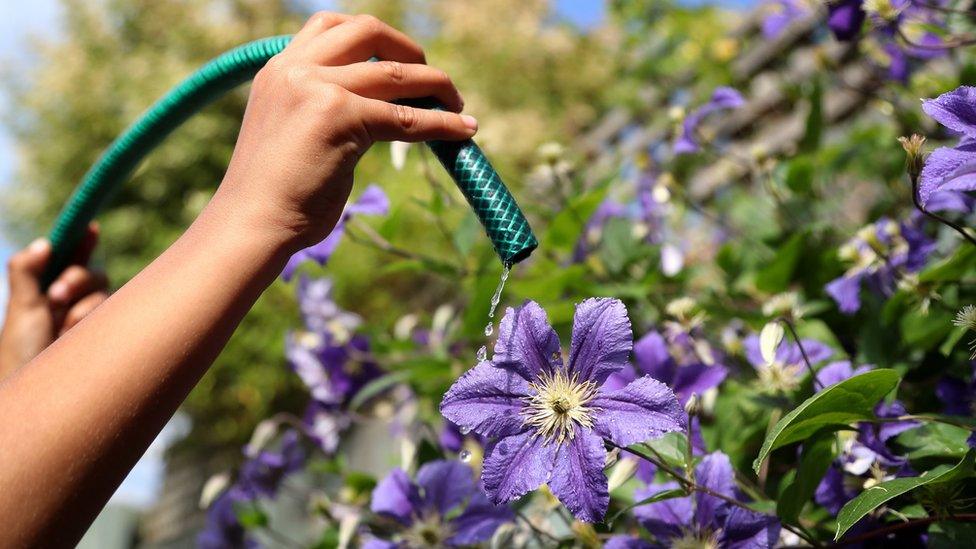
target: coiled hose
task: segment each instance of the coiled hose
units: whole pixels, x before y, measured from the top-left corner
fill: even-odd
[[[54,252],[44,276],[45,288],[69,265],[73,251],[78,244],[88,224],[144,157],[177,127],[202,108],[235,87],[252,79],[269,59],[284,49],[291,40],[291,36],[278,36],[258,40],[239,46],[213,59],[170,91],[154,104],[116,139],[89,170],[60,213],[49,236]],[[479,218],[503,263],[508,266],[527,258],[539,244],[517,203],[479,147],[471,139],[458,142],[431,141],[427,144],[454,180]]]

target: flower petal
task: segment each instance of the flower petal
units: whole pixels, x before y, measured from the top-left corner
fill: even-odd
[[[663,336],[658,331],[650,331],[634,343],[633,349],[634,355],[634,363],[641,373],[665,382],[671,381],[675,374],[675,364],[670,355],[667,344]]]
[[[824,367],[817,372],[816,378],[820,385],[825,388],[865,372],[872,368],[866,365],[854,369],[849,360],[833,362]]]
[[[456,460],[437,460],[424,464],[416,474],[417,483],[423,491],[422,495],[425,506],[436,509],[443,515],[470,497],[476,490],[472,469],[468,465]]]
[[[727,375],[728,371],[724,366],[717,364],[710,366],[700,363],[694,363],[678,367],[674,381],[670,384],[682,405],[690,398],[692,394],[703,395],[706,391],[720,385]]]
[[[516,309],[508,308],[499,325],[499,334],[495,347],[492,362],[497,366],[517,373],[530,382],[538,378],[540,372],[552,370],[562,365],[559,340],[558,336],[551,326],[544,310],[535,301],[527,301]]]
[[[579,520],[593,523],[602,521],[609,503],[608,480],[604,472],[606,453],[603,440],[590,430],[578,427],[575,437],[560,444],[557,450],[551,478],[547,481],[551,491],[571,512]]]
[[[389,515],[406,525],[412,524],[413,515],[419,511],[421,500],[419,492],[417,487],[402,469],[396,468],[389,473],[373,490],[370,508],[375,513]]]
[[[521,412],[523,405],[522,398],[529,394],[528,384],[523,378],[510,371],[496,367],[487,362],[482,362],[461,376],[446,393],[439,407],[442,415],[456,424],[485,436],[505,436],[521,431],[523,423]]]
[[[683,529],[691,526],[694,514],[693,502],[691,496],[673,498],[638,506],[633,509],[634,516],[640,524],[659,540],[666,541],[681,537]],[[634,495],[636,501],[641,501],[658,493],[679,488],[677,482],[667,482],[636,491]]]
[[[543,437],[534,436],[534,431],[527,431],[503,438],[492,443],[486,448],[486,456],[483,464],[482,479],[486,495],[492,503],[499,504],[514,500],[537,488],[545,482],[552,469],[556,445],[545,445]]]
[[[728,456],[721,452],[713,452],[704,457],[695,470],[695,479],[698,484],[716,493],[730,497],[735,497],[735,484],[732,465]],[[719,498],[699,491],[696,495],[697,500],[696,519],[701,528],[720,525],[720,518],[723,517],[728,503]]]
[[[836,303],[841,313],[848,315],[856,313],[861,308],[860,294],[862,277],[860,274],[850,275],[846,274],[828,283],[825,287],[825,291]]]
[[[624,447],[658,437],[670,432],[683,430],[687,424],[686,414],[672,391],[662,383],[645,375],[632,382],[621,390],[610,392],[601,391],[589,404],[596,410],[593,415],[594,422],[593,427],[594,432],[620,446]]]
[[[607,540],[607,542],[603,545],[604,549],[652,549],[656,547],[649,542],[640,538],[626,535],[616,535]]]
[[[363,192],[356,201],[348,206],[344,213],[347,214],[384,215],[389,212],[390,204],[389,199],[381,187],[375,184],[370,184]]]
[[[924,100],[922,104],[923,111],[935,120],[947,128],[971,137],[976,137],[976,87],[968,86],[961,86],[954,90],[945,93],[934,99]]]
[[[971,166],[976,160],[976,141],[966,140],[954,148],[941,147],[934,150],[926,160],[919,179],[919,199],[923,206],[927,206],[930,197],[938,191],[967,191],[976,190],[976,184],[973,180]]]
[[[451,521],[455,534],[447,541],[450,546],[463,546],[476,544],[490,539],[499,526],[507,522],[514,521],[515,513],[505,505],[492,505],[480,489],[476,489],[464,512]]]
[[[721,547],[733,549],[756,549],[774,547],[779,539],[780,523],[775,517],[758,513],[739,507],[731,507],[725,519],[721,537],[719,542]]]
[[[581,381],[589,380],[600,384],[613,372],[619,370],[626,364],[633,345],[633,336],[626,308],[620,300],[608,298],[590,298],[577,305],[575,313],[568,369],[570,375],[576,374]]]

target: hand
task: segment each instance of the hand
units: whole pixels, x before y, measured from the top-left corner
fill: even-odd
[[[6,315],[0,335],[0,379],[29,362],[55,340],[86,316],[107,298],[107,278],[103,272],[89,270],[85,266],[97,242],[98,228],[92,224],[74,259],[74,264],[67,268],[49,288],[46,293],[41,291],[41,278],[51,254],[51,246],[47,240],[39,239],[10,258],[8,269],[9,297]]]
[[[340,216],[351,189],[354,167],[365,151],[376,141],[460,140],[473,136],[478,125],[473,117],[458,114],[464,103],[447,74],[426,65],[423,50],[408,37],[371,16],[354,16],[323,12],[312,16],[286,49],[271,59],[254,80],[240,134],[228,171],[212,205],[224,205],[221,217],[248,220],[247,230],[271,230],[292,252],[320,241],[331,231]],[[445,111],[418,109],[390,103],[394,100],[434,96],[444,107]],[[374,55],[384,61],[369,62]]]

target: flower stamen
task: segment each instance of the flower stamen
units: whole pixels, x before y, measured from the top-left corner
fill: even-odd
[[[537,382],[529,384],[535,393],[526,398],[524,417],[525,424],[536,428],[536,436],[542,436],[549,442],[555,441],[560,444],[567,439],[572,440],[575,435],[575,428],[577,424],[587,428],[592,428],[592,411],[588,404],[598,393],[598,385],[591,381],[580,382],[576,373],[570,377],[564,370],[560,369],[553,372],[542,372]]]

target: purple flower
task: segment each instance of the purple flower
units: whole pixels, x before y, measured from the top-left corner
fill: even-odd
[[[611,375],[604,388],[621,388],[636,379],[638,374],[649,376],[666,384],[674,391],[682,405],[694,394],[702,395],[707,391],[718,386],[725,378],[728,372],[727,368],[720,364],[707,365],[690,349],[691,343],[685,340],[683,355],[688,358],[680,362],[674,358],[664,337],[658,331],[650,331],[634,344],[634,366],[629,364],[619,371]]]
[[[252,497],[239,487],[233,486],[215,499],[208,510],[206,525],[197,538],[197,546],[201,549],[253,548],[259,547],[257,542],[246,535],[246,531],[236,515],[235,506],[242,504],[250,504]]]
[[[305,462],[305,452],[301,445],[298,433],[289,430],[282,438],[281,447],[278,451],[262,450],[255,456],[244,463],[240,470],[237,486],[246,493],[250,493],[254,499],[260,496],[272,498],[276,496],[280,484],[285,476],[302,468]]]
[[[356,314],[344,310],[332,299],[333,282],[330,278],[310,279],[305,276],[300,276],[296,290],[299,306],[303,321],[307,330],[328,336],[332,339],[344,342],[348,340],[351,334],[357,330],[362,323],[362,319]]]
[[[976,87],[962,86],[936,98],[923,101],[922,110],[950,131],[962,136],[955,148],[941,147],[932,152],[926,161],[919,180],[919,198],[922,204],[927,206],[930,199],[936,191],[969,191],[976,190]]]
[[[767,14],[762,22],[762,34],[765,39],[771,40],[777,37],[796,20],[801,18],[810,13],[808,6],[799,0],[769,0],[766,2],[767,10]]]
[[[838,40],[843,41],[850,41],[859,35],[865,19],[866,14],[862,6],[863,0],[840,0],[830,4],[828,8],[829,12],[828,22],[828,26]]]
[[[685,117],[681,134],[674,144],[674,154],[678,155],[698,152],[701,148],[696,136],[697,129],[704,119],[709,115],[716,112],[737,108],[745,104],[745,100],[737,90],[729,87],[719,87],[714,90],[709,101]]]
[[[963,380],[955,377],[945,376],[936,384],[936,395],[943,404],[943,410],[945,414],[971,417],[974,413],[974,402],[976,402],[976,375],[972,375],[969,380]],[[976,374],[976,365],[971,363],[971,367]]]
[[[778,540],[780,525],[776,518],[738,507],[723,499],[701,492],[697,492],[692,496],[674,498],[636,507],[633,511],[635,518],[663,545],[673,547],[707,546],[712,547],[773,547]],[[715,493],[731,498],[742,499],[735,485],[733,469],[728,456],[720,452],[714,452],[705,456],[695,469],[695,482]],[[674,489],[679,487],[675,481],[649,487],[635,493],[635,499],[642,500],[661,491]],[[641,545],[629,545],[621,544],[616,547],[645,547]]]
[[[396,524],[394,540],[377,547],[423,547],[471,545],[490,539],[499,526],[514,519],[514,513],[505,506],[498,506],[490,504],[476,485],[470,467],[458,461],[439,460],[422,465],[414,483],[402,469],[396,468],[378,484],[372,494],[371,511],[392,520]],[[460,513],[450,519],[446,518],[459,509]]]
[[[312,399],[306,408],[303,420],[307,434],[325,454],[332,455],[338,448],[341,435],[351,424],[349,416],[340,406],[324,404],[318,400]]]
[[[603,470],[606,453],[604,438],[621,448],[685,428],[687,417],[670,388],[646,375],[612,392],[601,386],[608,376],[626,366],[632,345],[632,332],[625,306],[619,300],[590,298],[577,305],[568,362],[564,364],[557,335],[539,304],[529,301],[517,309],[509,308],[502,320],[492,362],[481,362],[455,382],[441,402],[441,414],[455,423],[487,437],[496,437],[486,449],[482,478],[488,498],[495,503],[510,502],[545,483],[578,519],[594,523],[602,519],[609,503],[608,482]]]
[[[756,370],[761,385],[764,389],[774,392],[788,392],[796,389],[808,371],[799,345],[787,339],[782,340],[776,350],[774,360],[767,364],[763,358],[760,348],[759,336],[751,333],[743,342],[746,359]],[[830,358],[834,351],[828,346],[818,341],[811,339],[801,339],[802,345],[812,367]]]
[[[298,252],[289,259],[281,275],[284,280],[290,280],[299,266],[303,263],[310,260],[314,261],[321,265],[325,265],[337,247],[344,234],[346,224],[352,216],[357,214],[372,215],[385,215],[389,210],[389,202],[387,196],[378,185],[369,185],[355,203],[348,205],[331,233],[322,241]]]
[[[365,337],[357,335],[343,345],[333,345],[326,339],[312,332],[289,333],[286,338],[286,356],[292,368],[310,390],[312,398],[324,404],[344,404],[367,383],[380,375],[381,371],[369,356],[369,343]]]
[[[864,227],[851,239],[840,248],[838,254],[842,260],[853,265],[843,275],[827,284],[824,290],[837,304],[841,312],[848,315],[856,313],[861,308],[860,291],[863,284],[867,284],[875,293],[887,297],[893,293],[899,271],[916,272],[922,269],[935,247],[935,243],[927,237],[921,227],[923,218],[916,216],[899,224],[887,218],[880,218],[875,224]]]

